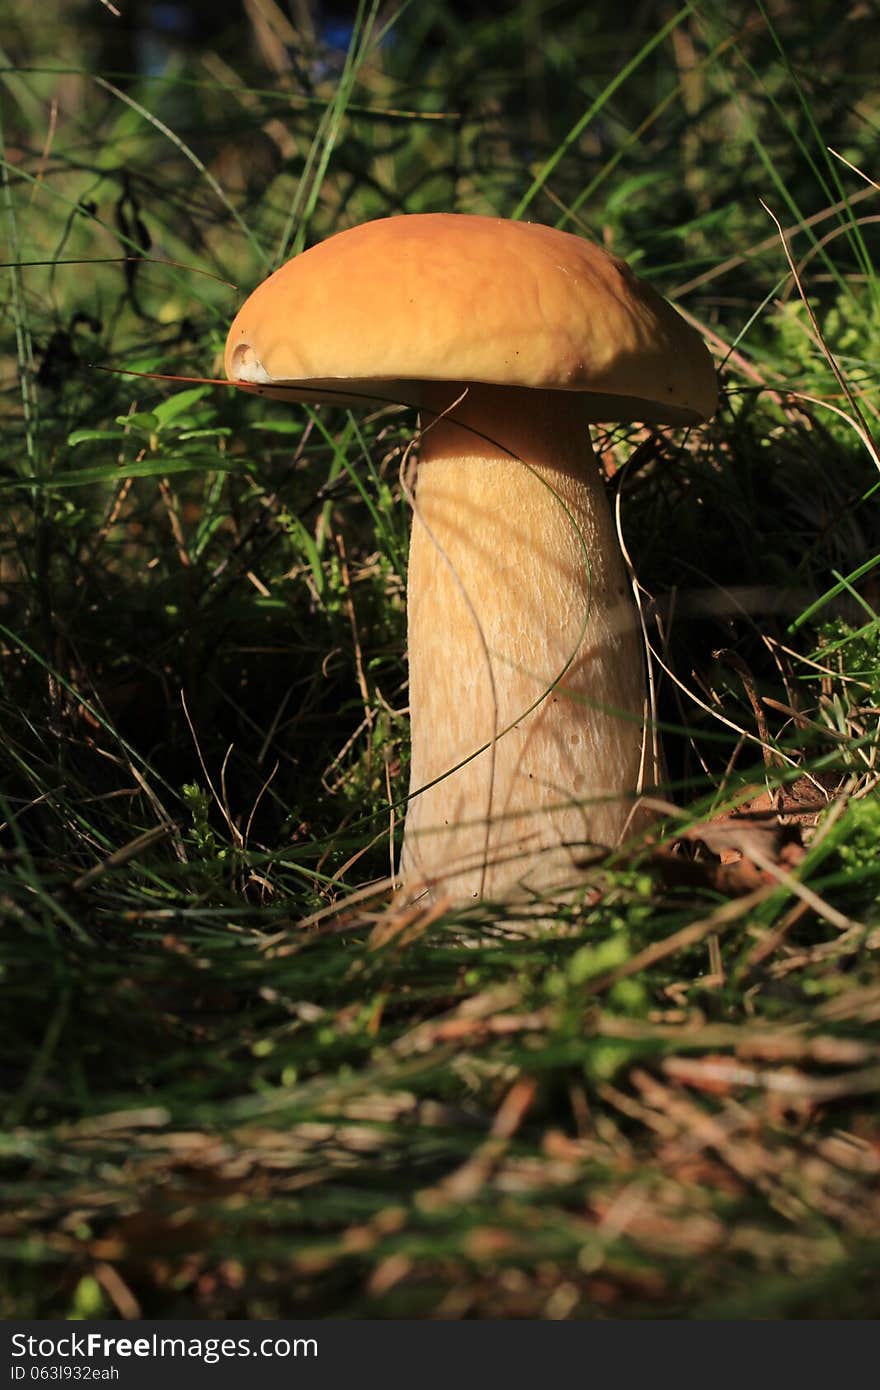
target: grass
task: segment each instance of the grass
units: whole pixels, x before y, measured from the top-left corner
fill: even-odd
[[[362,3],[346,53],[271,6],[173,45],[155,76],[137,75],[132,37],[100,4],[77,18],[46,0],[39,27],[21,6],[2,37],[4,290],[0,554],[0,971],[2,1316],[716,1317],[863,1317],[877,1314],[880,1018],[877,750],[880,660],[877,428],[876,42],[869,14],[814,5],[644,7],[634,30],[611,4],[526,3],[468,21],[440,0],[387,14]],[[405,575],[409,514],[398,476],[412,421],[391,408],[365,418],[254,401],[229,390],[119,375],[117,368],[196,378],[216,374],[226,328],[244,292],[289,254],[341,227],[378,215],[439,209],[527,216],[588,234],[624,255],[702,327],[721,365],[725,402],[711,427],[691,434],[612,430],[600,442],[642,585],[668,780],[653,838],[597,866],[550,931],[491,908],[444,914],[401,908],[385,888],[407,783]],[[796,278],[762,198],[787,232]]]

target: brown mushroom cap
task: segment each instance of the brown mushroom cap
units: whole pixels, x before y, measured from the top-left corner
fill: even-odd
[[[336,234],[286,263],[254,291],[236,316],[226,341],[225,368],[228,378],[268,388],[284,384],[283,396],[309,400],[398,400],[419,405],[419,381],[473,382],[589,393],[589,418],[689,424],[710,418],[717,402],[712,360],[701,339],[672,306],[619,260],[578,236],[537,224],[458,214],[418,214],[376,220]]]

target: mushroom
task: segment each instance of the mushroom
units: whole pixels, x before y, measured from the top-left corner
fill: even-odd
[[[228,378],[288,399],[407,402],[421,412],[408,582],[411,778],[400,873],[412,892],[444,893],[454,903],[560,895],[583,876],[581,866],[591,847],[615,845],[633,825],[637,792],[645,774],[646,683],[636,609],[589,434],[588,422],[613,420],[688,425],[710,419],[717,399],[713,363],[700,337],[671,306],[618,260],[579,237],[538,224],[453,214],[421,214],[377,220],[337,234],[290,260],[252,293],[231,325],[224,358]]]

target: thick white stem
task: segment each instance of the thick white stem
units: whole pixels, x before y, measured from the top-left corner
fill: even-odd
[[[562,889],[580,878],[579,864],[595,845],[614,845],[631,822],[641,763],[645,689],[641,648],[629,584],[591,445],[582,398],[573,393],[445,384],[432,386],[425,402],[410,556],[408,603],[412,761],[402,874],[414,892],[423,884],[461,904],[479,897],[509,900]],[[467,390],[450,415],[434,419]]]

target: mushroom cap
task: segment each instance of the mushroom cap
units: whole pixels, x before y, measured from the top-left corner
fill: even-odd
[[[356,401],[394,400],[419,405],[419,381],[468,382],[585,392],[590,419],[688,424],[711,418],[718,397],[712,360],[699,334],[657,293],[620,260],[577,236],[539,224],[480,216],[434,213],[377,219],[334,235],[285,263],[250,295],[232,323],[225,348],[226,376],[263,392],[294,399]]]

